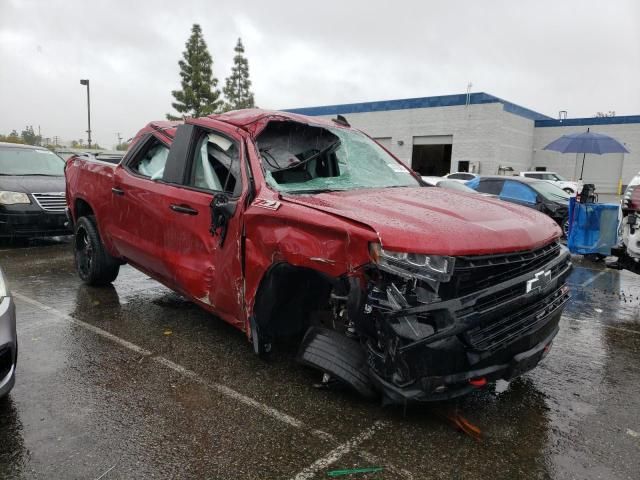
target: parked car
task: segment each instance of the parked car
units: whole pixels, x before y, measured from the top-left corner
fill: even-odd
[[[624,269],[640,275],[640,172],[631,179],[624,193],[621,203],[622,220],[620,225],[621,243],[611,250],[611,255],[617,257],[617,260],[608,264],[611,268]]]
[[[580,192],[583,186],[582,182],[576,182],[567,180],[555,172],[543,171],[529,171],[525,172],[520,172],[518,176],[551,182],[569,194],[574,195]]]
[[[449,189],[461,192],[477,194],[480,193],[473,189],[458,181],[452,180],[443,177],[425,176],[421,176],[422,180],[427,184],[431,186]]]
[[[6,280],[1,269],[0,272],[0,398],[6,396],[13,388],[15,381],[15,373],[18,351],[18,347],[16,327],[15,306],[7,286]]]
[[[453,172],[455,173],[450,173],[442,177],[450,180],[454,180],[459,182],[464,183],[478,177],[479,175],[474,173],[464,172]]]
[[[501,378],[511,379],[535,367],[549,349],[569,294],[565,281],[571,269],[570,255],[558,241],[562,232],[550,218],[519,206],[444,189],[424,187],[417,175],[370,138],[351,127],[343,116],[333,120],[253,109],[176,122],[153,122],[139,132],[121,163],[115,166],[86,157],[70,157],[66,170],[68,208],[75,232],[75,263],[80,279],[91,285],[104,285],[116,280],[121,263],[129,263],[244,332],[258,354],[267,355],[282,338],[302,338],[297,359],[370,398],[381,392],[387,402],[427,401],[459,396]]]
[[[529,207],[539,211],[549,216],[561,226],[565,237],[568,235],[569,221],[568,211],[570,195],[555,185],[547,181],[530,179],[522,177],[486,176],[482,176],[465,184],[479,192],[496,195],[501,200]]]
[[[0,237],[30,237],[68,235],[71,231],[65,224],[67,220],[65,214],[66,202],[65,198],[64,161],[58,156],[46,148],[8,143],[0,143]]]

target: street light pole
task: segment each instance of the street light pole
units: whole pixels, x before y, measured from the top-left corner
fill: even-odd
[[[87,102],[88,124],[88,131],[87,129],[88,137],[88,147],[90,150],[91,146],[91,129],[90,102],[90,90],[89,79],[81,79],[80,82],[81,85],[85,85],[87,89]]]

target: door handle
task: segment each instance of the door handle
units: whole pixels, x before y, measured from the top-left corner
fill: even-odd
[[[117,195],[122,196],[125,194],[124,190],[114,187],[111,189],[113,194]]]
[[[198,215],[198,210],[194,209],[187,205],[170,204],[170,209],[176,212],[184,214],[193,215]]]

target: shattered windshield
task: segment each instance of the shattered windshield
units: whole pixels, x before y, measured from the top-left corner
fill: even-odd
[[[419,186],[419,182],[413,177],[408,169],[400,164],[373,140],[358,132],[340,128],[314,126],[295,122],[278,121],[269,123],[263,132],[256,138],[267,183],[276,190],[291,193],[313,193],[325,191],[412,186]]]

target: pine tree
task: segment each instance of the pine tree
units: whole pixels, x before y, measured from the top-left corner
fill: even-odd
[[[185,45],[186,49],[183,53],[183,59],[179,61],[182,90],[175,90],[171,92],[176,101],[171,104],[182,116],[167,115],[168,120],[179,120],[188,116],[199,117],[218,112],[222,109],[223,101],[220,97],[221,92],[217,87],[218,79],[214,77],[212,71],[213,61],[203,37],[201,28],[197,23],[192,26],[191,36]]]
[[[234,64],[230,76],[226,78],[223,92],[226,98],[225,111],[254,107],[254,96],[250,89],[251,83],[249,76],[249,67],[247,58],[244,55],[244,48],[240,37],[234,50],[235,50]]]

